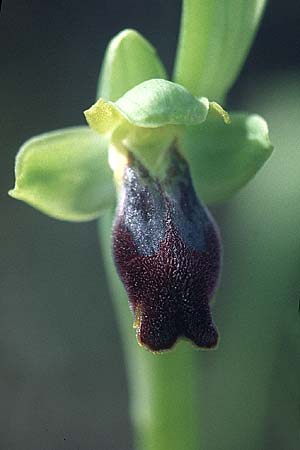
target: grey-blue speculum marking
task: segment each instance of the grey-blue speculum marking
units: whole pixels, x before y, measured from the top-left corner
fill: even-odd
[[[113,255],[118,272],[128,294],[131,308],[134,314],[138,342],[154,352],[170,349],[180,337],[188,338],[201,348],[214,348],[218,341],[218,333],[213,321],[210,308],[210,303],[218,281],[221,263],[221,250],[219,234],[216,224],[207,209],[198,199],[193,187],[188,165],[176,149],[172,149],[167,170],[163,179],[159,180],[151,176],[144,166],[131,153],[124,173],[113,230]]]

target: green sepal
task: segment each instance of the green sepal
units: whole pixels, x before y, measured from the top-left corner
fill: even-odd
[[[163,79],[152,79],[139,84],[127,92],[115,102],[107,101],[101,98],[90,108],[84,113],[90,126],[101,135],[107,136],[113,145],[120,148],[124,146],[132,151],[136,152],[150,170],[155,170],[160,158],[171,143],[183,130],[184,126],[199,124],[205,120],[210,106],[208,99],[204,98],[198,99],[192,95],[182,86]]]
[[[154,79],[142,83],[129,91],[117,101],[115,105],[118,111],[131,123],[137,126],[149,128],[154,128],[172,124],[173,125],[194,125],[205,121],[209,107],[208,99],[204,97],[198,99],[191,94],[181,85],[162,79]]]
[[[115,101],[132,88],[142,82],[154,78],[167,78],[166,71],[154,47],[140,34],[136,31],[131,29],[127,29],[117,34],[110,42],[106,51],[99,79],[97,94],[97,98],[101,97],[106,100]]]
[[[107,140],[87,127],[74,127],[50,132],[34,137],[23,144],[16,158],[15,171],[16,180],[14,189],[9,192],[11,196],[25,202],[46,214],[57,219],[72,221],[84,221],[91,220],[99,216],[114,203],[114,188],[111,171],[107,161]]]
[[[273,147],[269,140],[268,127],[264,119],[257,115],[248,115],[240,113],[230,113],[230,124],[226,123],[210,114],[206,122],[198,126],[187,128],[185,134],[178,139],[179,147],[189,163],[194,185],[199,196],[206,204],[226,200],[253,178],[256,173],[269,157],[272,152]]]
[[[203,122],[206,118],[209,107],[209,102],[207,98],[203,97],[198,99],[189,93],[184,87],[166,80],[160,79],[152,79],[139,84],[127,92],[119,99],[115,102],[107,101],[103,99],[98,100],[91,108],[85,111],[86,118],[90,126],[101,134],[111,134],[120,123],[128,123],[135,126],[146,128],[156,128],[168,125],[195,125]]]

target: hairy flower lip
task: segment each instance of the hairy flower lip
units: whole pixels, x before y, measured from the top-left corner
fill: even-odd
[[[199,292],[197,281],[191,279],[191,273],[203,287],[203,278],[199,277],[199,272],[192,271],[197,267],[201,270],[208,262],[208,254],[204,254],[201,259],[194,251],[180,256],[187,270],[176,262],[172,269],[167,265],[164,272],[163,265],[168,258],[174,258],[174,251],[186,251],[184,244],[178,237],[178,233],[174,230],[167,232],[166,238],[162,243],[157,255],[142,258],[133,254],[125,272],[120,266],[119,252],[115,249],[115,258],[117,265],[119,262],[119,272],[128,292],[132,310],[134,314],[138,342],[152,351],[157,352],[171,349],[175,344],[178,338],[186,338],[192,340],[199,348],[215,348],[218,342],[218,333],[212,319],[208,299],[205,294],[202,298],[196,297]],[[124,238],[126,231],[120,225],[115,228],[114,235],[114,240],[119,240],[122,233],[122,242],[131,244],[129,235]],[[179,284],[176,278],[176,268],[191,287]],[[170,248],[170,240],[175,237],[178,241],[173,244],[173,248]],[[191,289],[195,292],[194,297],[189,301]],[[131,269],[136,271],[139,266],[139,271],[132,276]],[[139,292],[135,291],[138,285]]]
[[[217,228],[206,208],[199,202],[193,189],[187,164],[174,148],[165,178],[162,183],[151,177],[145,168],[131,155],[124,174],[124,180],[119,199],[119,204],[113,230],[113,247],[114,259],[120,276],[128,293],[130,305],[135,317],[135,326],[139,343],[155,353],[172,348],[178,338],[184,337],[193,341],[200,348],[215,348],[218,341],[218,333],[212,319],[209,303],[218,282],[220,267],[221,249]]]

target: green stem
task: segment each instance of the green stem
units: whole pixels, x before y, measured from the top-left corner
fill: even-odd
[[[127,295],[116,273],[111,254],[111,240],[112,214],[106,214],[99,223],[99,233],[106,270],[113,300],[119,324],[126,362],[129,390],[130,412],[134,430],[136,449],[141,450],[200,450],[199,416],[197,396],[197,388],[198,378],[197,361],[199,354],[189,343],[180,342],[173,351],[161,354],[153,354],[138,346],[133,327],[133,318],[129,309]]]

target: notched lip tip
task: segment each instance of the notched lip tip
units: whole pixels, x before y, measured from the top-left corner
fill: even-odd
[[[216,340],[210,344],[201,346],[193,341],[193,340],[191,341],[194,347],[199,350],[206,351],[213,351],[218,349],[220,341],[220,336],[218,331],[216,330],[217,333]]]
[[[178,339],[168,347],[164,348],[156,349],[150,347],[146,342],[142,342],[141,337],[140,339],[139,329],[137,329],[136,333],[136,337],[138,345],[145,350],[153,354],[158,355],[164,354],[169,352],[173,350],[176,346],[178,342]]]
[[[218,349],[220,341],[220,336],[218,332],[216,341],[212,344],[211,345],[201,346],[193,341],[193,340],[185,336],[179,336],[173,344],[172,344],[168,347],[158,349],[154,349],[146,343],[141,341],[139,333],[139,329],[137,329],[136,334],[137,342],[140,347],[144,349],[153,354],[155,354],[159,355],[167,353],[175,349],[180,341],[184,341],[192,345],[192,346],[195,350],[204,351],[213,351]]]
[[[196,344],[195,343],[196,348],[202,351],[213,351],[218,350],[219,344],[220,339],[218,338],[215,344],[214,344],[210,346],[201,347]]]

